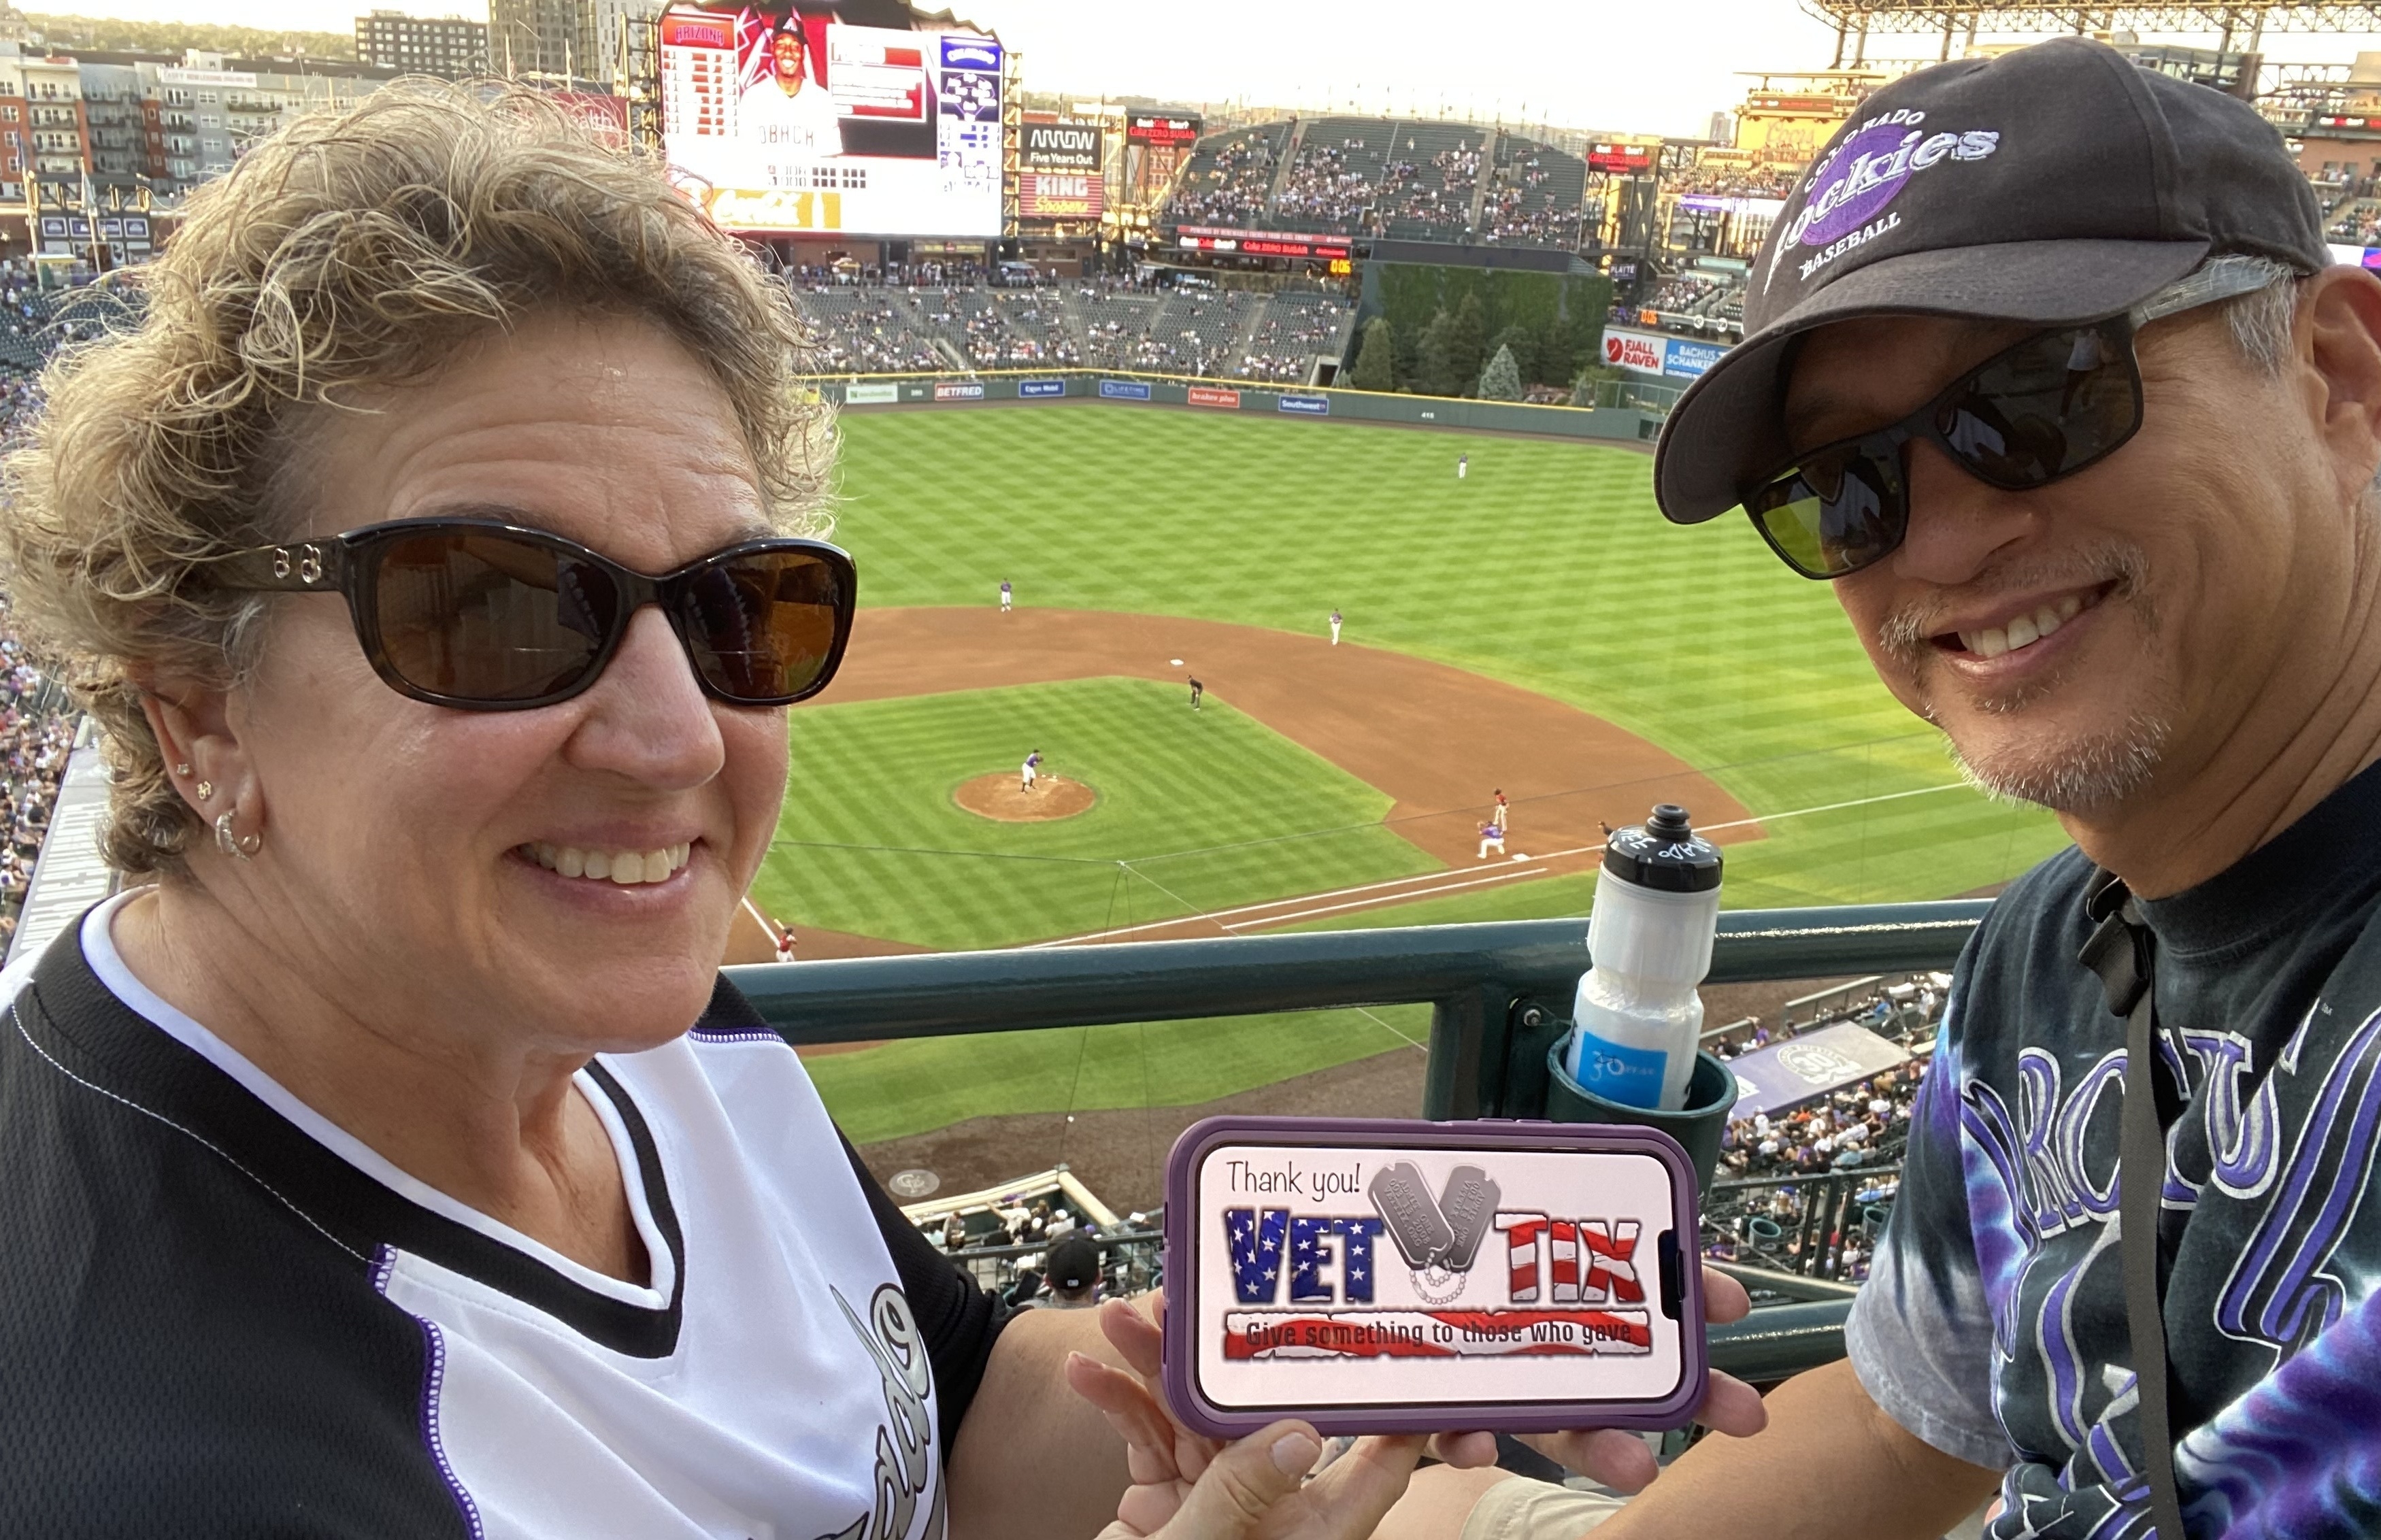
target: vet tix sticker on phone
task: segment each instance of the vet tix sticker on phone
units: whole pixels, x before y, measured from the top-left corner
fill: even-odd
[[[1679,1393],[1689,1370],[1677,1313],[1677,1173],[1654,1155],[1624,1151],[1455,1147],[1389,1143],[1301,1147],[1253,1140],[1215,1143],[1194,1157],[1195,1279],[1169,1296],[1193,1312],[1195,1393],[1217,1412],[1312,1412],[1332,1408],[1662,1402]],[[1663,1251],[1669,1251],[1670,1296],[1666,1301]]]

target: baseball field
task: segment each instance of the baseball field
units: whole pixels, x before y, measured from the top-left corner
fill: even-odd
[[[1946,898],[2007,879],[2064,843],[2047,815],[1991,801],[1962,787],[1937,738],[1883,691],[1825,587],[1789,574],[1740,519],[1675,530],[1653,507],[1647,456],[1626,447],[1132,407],[1081,406],[851,412],[844,418],[837,538],[858,556],[863,608],[844,677],[792,717],[793,774],[778,841],[754,898],[797,931],[804,957],[1585,913],[1602,823],[1637,822],[1654,800],[1683,801],[1728,848],[1727,902],[1741,908]],[[814,1058],[813,1074],[856,1141],[893,1138],[975,1116],[1201,1102],[1382,1051],[1410,1052],[1423,1016],[1413,1009],[891,1045]],[[1038,818],[1007,783],[1031,751],[1087,805],[1070,817]],[[1497,788],[1511,801],[1507,851],[1480,858],[1477,837]],[[969,812],[955,798],[968,782],[998,787],[1024,813]],[[995,609],[1004,579],[1019,608]]]

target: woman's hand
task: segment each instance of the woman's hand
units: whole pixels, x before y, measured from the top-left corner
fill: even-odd
[[[1065,1368],[1069,1384],[1101,1411],[1126,1442],[1132,1484],[1118,1504],[1117,1517],[1098,1540],[1362,1540],[1402,1494],[1425,1442],[1421,1436],[1364,1438],[1312,1481],[1303,1480],[1323,1448],[1313,1429],[1303,1422],[1281,1421],[1227,1446],[1188,1432],[1165,1411],[1154,1391],[1160,1374],[1161,1331],[1156,1324],[1128,1303],[1113,1300],[1102,1306],[1098,1324],[1132,1372],[1073,1353]]]
[[[1635,1493],[1650,1484],[1660,1472],[1654,1456],[1640,1435],[1616,1428],[1518,1435],[1521,1441],[1568,1468],[1621,1493]],[[1693,1419],[1716,1432],[1740,1437],[1759,1433],[1766,1424],[1766,1411],[1759,1392],[1733,1376],[1715,1372],[1708,1375],[1705,1398]],[[1752,1310],[1748,1293],[1737,1279],[1707,1267],[1703,1270],[1706,1321],[1721,1325],[1743,1318]],[[1432,1452],[1451,1466],[1466,1468],[1494,1464],[1496,1457],[1495,1435],[1484,1432],[1436,1435]]]

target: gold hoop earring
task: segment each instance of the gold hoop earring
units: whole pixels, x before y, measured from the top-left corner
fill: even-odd
[[[214,794],[214,789],[211,780],[201,779],[197,784],[194,789],[197,797],[202,801],[211,800]]]
[[[261,846],[261,835],[255,834],[237,838],[231,831],[235,813],[227,809],[214,820],[214,827],[219,849],[227,856],[242,862],[248,861]]]

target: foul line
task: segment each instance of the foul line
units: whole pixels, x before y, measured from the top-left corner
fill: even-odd
[[[1414,900],[1488,884],[1548,874],[1546,867],[1535,864],[1514,870],[1500,871],[1398,896],[1398,901]],[[1262,925],[1280,925],[1316,916],[1350,909],[1373,907],[1386,901],[1378,898],[1361,898],[1347,902],[1301,911],[1258,920],[1239,922],[1225,928],[1233,931]],[[1532,857],[1533,862],[1550,859]]]
[[[1093,942],[1148,930],[1209,923],[1229,935],[1247,928],[1285,924],[1327,913],[1411,900],[1519,877],[1547,874],[1544,864],[1601,849],[1601,845],[1585,845],[1529,857],[1531,867],[1525,871],[1501,871],[1452,883],[1441,881],[1455,874],[1456,868],[1213,911],[1195,911],[1178,917],[1034,943],[1021,949],[1041,949]],[[1711,833],[1959,789],[1973,789],[1962,781],[1894,792],[1700,826],[1698,833]],[[1292,912],[1227,923],[1227,916],[1254,914],[1331,899],[1353,899]],[[1180,903],[1181,899],[1129,861],[1117,862]],[[1439,883],[1436,886],[1414,887],[1414,884]],[[1412,888],[1405,893],[1385,890]]]

